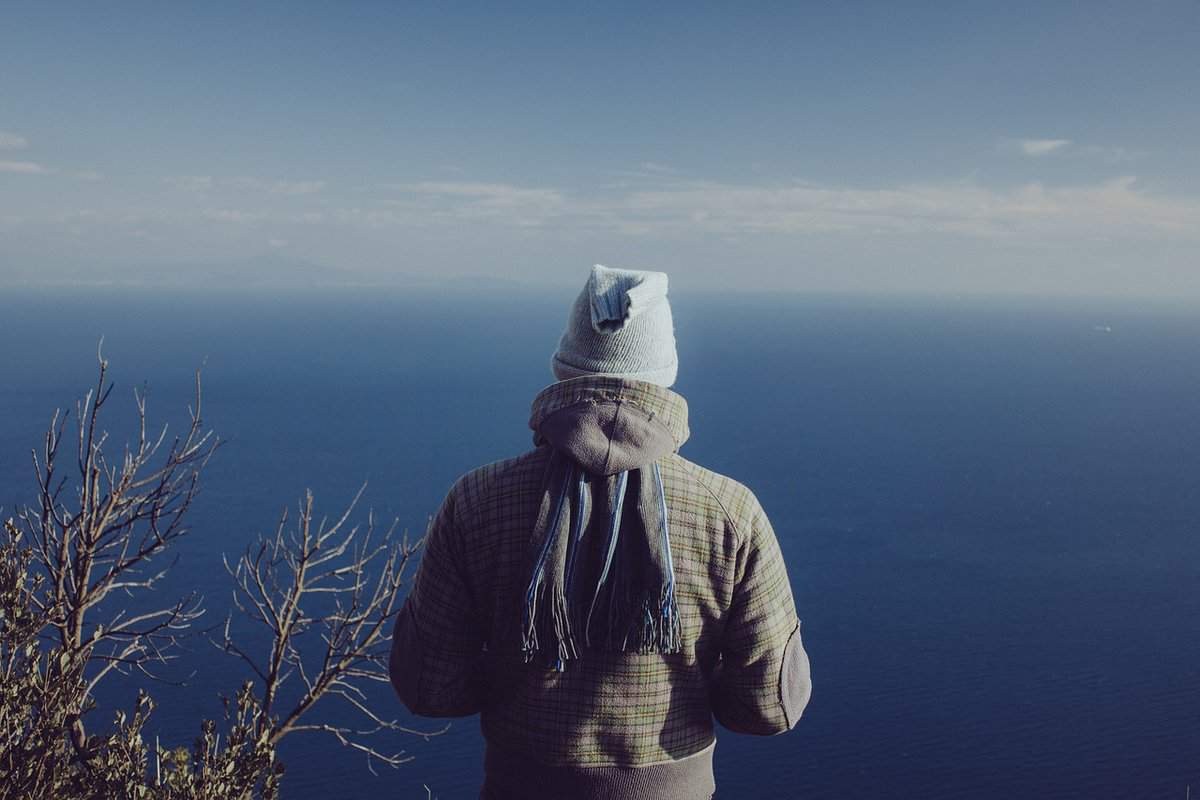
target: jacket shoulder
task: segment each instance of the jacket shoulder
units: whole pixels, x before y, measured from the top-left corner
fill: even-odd
[[[675,472],[677,478],[687,481],[719,507],[740,538],[749,534],[751,529],[765,514],[758,499],[751,489],[744,484],[732,478],[675,455],[666,466],[668,471]]]
[[[538,448],[520,455],[482,465],[463,474],[453,483],[446,501],[452,503],[460,517],[471,517],[489,501],[499,495],[510,496],[514,493],[524,491],[536,491],[540,486],[547,456],[546,448]]]

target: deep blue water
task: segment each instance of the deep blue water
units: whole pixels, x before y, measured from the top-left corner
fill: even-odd
[[[767,740],[722,733],[716,751],[722,797],[895,798],[1184,798],[1186,785],[1200,786],[1200,314],[1181,307],[1124,307],[1117,301],[1083,303],[679,295],[674,301],[681,362],[678,390],[690,403],[693,435],[683,454],[749,484],[772,518],[787,559],[813,665],[814,698],[797,731]],[[206,419],[227,442],[209,468],[165,596],[197,587],[217,619],[230,607],[220,553],[235,554],[311,486],[325,512],[337,513],[366,479],[364,505],[418,533],[452,481],[467,469],[526,449],[528,401],[550,380],[547,364],[571,295],[492,297],[353,293],[171,295],[107,290],[92,294],[9,292],[0,297],[0,506],[5,514],[33,497],[29,456],[55,407],[71,404],[93,380],[95,343],[102,333],[116,386],[109,417],[118,431],[132,416],[132,387],[147,384],[152,419],[178,424],[190,398],[192,369],[204,363]],[[375,778],[357,756],[314,734],[285,742],[286,795],[293,798],[425,798],[424,783],[442,798],[473,797],[481,776],[477,723],[466,719],[432,742],[398,740],[417,760]],[[189,687],[151,686],[160,706],[150,727],[167,741],[188,744],[199,716],[220,714],[218,696],[248,677],[238,663],[197,640],[174,676],[195,672]],[[130,703],[136,683],[115,681],[104,692],[104,703]],[[375,702],[403,714],[385,691]]]

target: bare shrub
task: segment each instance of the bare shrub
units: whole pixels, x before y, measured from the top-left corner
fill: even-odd
[[[94,714],[96,686],[116,672],[158,678],[157,668],[177,657],[180,642],[204,612],[195,594],[133,612],[115,606],[114,595],[151,592],[169,571],[158,563],[173,542],[188,533],[188,516],[204,469],[221,442],[202,422],[200,373],[184,431],[174,436],[148,433],[145,396],[135,391],[136,431],[117,459],[110,459],[103,413],[112,391],[106,360],[100,355],[97,383],[75,407],[74,437],[66,437],[68,413],[54,413],[41,448],[33,454],[38,500],[5,522],[0,547],[0,798],[168,798],[186,800],[278,797],[283,769],[275,750],[283,736],[301,731],[326,733],[375,762],[395,767],[409,759],[403,751],[372,745],[370,735],[398,731],[427,738],[438,733],[409,730],[369,707],[365,687],[387,681],[386,659],[407,565],[421,542],[395,537],[396,523],[378,532],[372,514],[361,527],[348,522],[362,491],[336,521],[314,520],[312,493],[305,494],[294,529],[288,530],[285,512],[273,537],[262,537],[228,568],[233,579],[235,608],[213,643],[244,661],[254,675],[225,704],[224,722],[198,721],[200,734],[190,749],[147,745],[142,733],[155,705],[144,690],[130,712],[117,711],[108,729],[89,735],[84,719]],[[355,708],[367,724],[354,728],[317,721],[310,713],[320,700],[338,696]],[[234,618],[265,626],[272,642],[262,655],[238,643],[230,630]],[[282,689],[291,678],[299,696],[284,704]]]
[[[293,732],[320,732],[332,735],[342,745],[366,753],[369,767],[377,761],[393,767],[412,759],[402,751],[385,751],[365,742],[367,737],[383,731],[399,731],[427,737],[436,733],[411,730],[369,708],[362,686],[373,682],[389,686],[388,665],[391,623],[399,609],[399,596],[408,564],[416,549],[406,535],[396,542],[397,520],[378,537],[373,515],[369,514],[365,526],[351,526],[347,522],[362,493],[362,488],[337,520],[314,520],[314,498],[310,491],[299,505],[296,527],[287,530],[287,512],[282,515],[274,537],[262,537],[233,564],[224,564],[235,583],[234,601],[238,612],[265,628],[271,635],[270,653],[263,660],[250,656],[233,640],[228,619],[221,639],[213,643],[244,661],[258,678],[261,687],[262,707],[260,735],[271,745]],[[352,705],[366,725],[358,729],[303,719],[324,697],[337,697]],[[285,681],[297,676],[301,690],[298,700],[280,707],[280,695]],[[317,631],[320,643],[313,652],[302,640]],[[323,607],[318,615],[312,612],[312,603]]]

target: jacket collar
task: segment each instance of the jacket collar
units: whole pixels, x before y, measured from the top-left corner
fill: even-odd
[[[668,430],[673,441],[675,450],[679,449],[689,437],[687,401],[680,395],[662,386],[644,381],[600,375],[588,375],[555,383],[542,390],[533,400],[529,425],[534,432],[534,444],[540,445],[546,442],[539,432],[541,425],[550,415],[573,406],[617,403],[634,405],[647,415],[648,419],[656,420]]]

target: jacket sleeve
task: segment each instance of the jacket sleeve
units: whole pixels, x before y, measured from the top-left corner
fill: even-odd
[[[455,489],[452,489],[430,526],[413,586],[398,616],[393,634],[389,667],[391,681],[402,702],[412,713],[423,716],[454,717],[471,715],[481,711],[484,695],[481,666],[484,638],[469,582],[465,578],[461,550],[463,543],[455,516]]]
[[[800,628],[782,554],[772,527],[755,500],[751,527],[738,551],[735,586],[721,642],[721,658],[714,675],[712,702],[715,717],[724,727],[737,732],[758,735],[773,735],[792,729],[809,700],[811,685],[808,658],[801,643]]]

